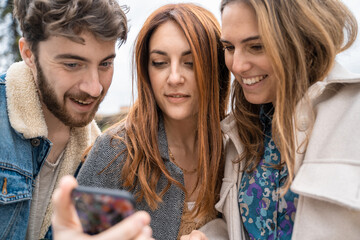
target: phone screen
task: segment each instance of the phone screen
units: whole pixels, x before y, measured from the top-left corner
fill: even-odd
[[[79,186],[73,190],[71,195],[77,212],[79,216],[84,232],[93,235],[102,232],[135,212],[135,202],[133,196],[128,192],[124,190],[118,190],[97,188],[89,187]]]

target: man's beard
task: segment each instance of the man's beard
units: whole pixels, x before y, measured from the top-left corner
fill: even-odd
[[[60,103],[56,97],[55,91],[50,85],[48,81],[44,75],[41,67],[38,61],[35,59],[37,71],[37,80],[39,93],[42,101],[50,112],[63,123],[67,126],[72,127],[83,127],[90,123],[93,119],[98,109],[100,103],[99,99],[103,99],[104,91],[101,92],[100,96],[95,98],[86,93],[82,92],[77,94],[71,94],[66,92],[63,97],[63,104]],[[67,110],[65,106],[66,98],[71,101],[70,98],[74,98],[80,100],[92,99],[97,101],[91,112],[82,113],[78,113],[77,117],[73,117]]]

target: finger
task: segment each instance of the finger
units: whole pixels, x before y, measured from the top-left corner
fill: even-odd
[[[77,185],[75,178],[71,176],[65,176],[60,180],[58,189],[56,189],[53,195],[54,212],[53,219],[55,226],[70,226],[74,225],[81,228],[80,223],[78,218],[74,207],[71,200],[71,192]]]
[[[184,235],[180,237],[180,240],[189,240],[190,236],[191,235]]]
[[[59,203],[61,207],[67,207],[71,204],[71,200],[70,195],[72,190],[78,186],[76,179],[72,176],[68,175],[69,176],[64,176],[64,177],[60,179],[59,186],[58,188],[61,190],[61,201],[57,202]]]
[[[145,226],[142,231],[139,235],[140,236],[136,236],[134,240],[155,240],[151,237],[152,235],[152,230],[150,226]]]
[[[139,211],[128,217],[119,223],[115,225],[111,228],[105,231],[98,235],[99,240],[100,239],[117,239],[119,235],[120,236],[124,236],[123,240],[126,240],[133,239],[141,234],[145,226],[149,225],[150,221],[150,217],[148,213],[143,211]],[[145,235],[150,233],[145,231]],[[151,237],[151,234],[150,236],[147,237]]]
[[[180,240],[208,240],[208,239],[205,235],[205,234],[200,231],[196,230],[193,230],[189,235],[185,235],[180,238]]]

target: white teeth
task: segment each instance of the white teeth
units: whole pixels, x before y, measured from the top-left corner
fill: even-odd
[[[243,83],[247,85],[251,85],[259,82],[264,79],[267,75],[262,75],[264,76],[260,76],[249,78],[242,78]]]
[[[75,101],[81,104],[86,105],[90,104],[92,102],[87,102],[76,99],[72,99]]]

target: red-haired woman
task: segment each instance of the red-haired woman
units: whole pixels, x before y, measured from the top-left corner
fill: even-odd
[[[223,168],[223,149],[220,122],[226,115],[230,74],[225,65],[220,35],[220,27],[214,15],[202,7],[191,4],[170,4],[160,8],[150,15],[141,29],[136,41],[134,54],[138,97],[125,120],[121,121],[98,138],[91,150],[78,176],[78,181],[80,185],[121,189],[127,189],[137,197],[137,209],[148,211],[152,219],[151,225],[155,239],[175,239],[200,227],[217,216],[214,206],[219,197]]]

